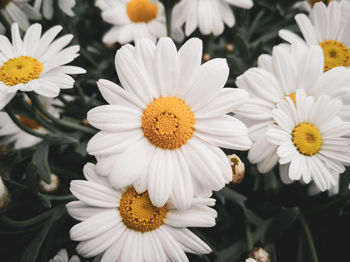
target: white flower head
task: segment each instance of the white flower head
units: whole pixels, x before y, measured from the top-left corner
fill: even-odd
[[[80,180],[71,181],[71,191],[79,200],[67,204],[68,213],[74,218],[82,222],[74,226],[70,232],[71,240],[80,241],[77,247],[77,252],[86,257],[91,257],[103,253],[101,262],[116,261],[120,262],[139,261],[188,261],[185,252],[200,254],[205,254],[211,252],[210,247],[190,231],[186,227],[211,227],[215,225],[216,211],[208,206],[215,205],[215,200],[210,198],[196,198],[190,207],[184,210],[177,210],[171,201],[160,207],[153,206],[146,191],[139,195],[132,187],[121,189],[116,189],[112,187],[107,179],[97,173],[94,165],[89,163],[84,168],[84,174],[88,181]]]
[[[85,70],[79,67],[65,65],[71,62],[78,56],[79,46],[74,46],[66,47],[72,39],[73,35],[66,35],[54,40],[58,33],[62,30],[62,26],[54,26],[41,36],[42,28],[40,24],[35,24],[30,26],[22,40],[19,33],[19,29],[17,24],[12,24],[12,44],[7,37],[0,35],[0,109],[4,108],[7,104],[15,95],[18,90],[23,91],[32,91],[40,95],[47,97],[57,97],[61,89],[66,89],[73,88],[75,80],[67,74],[78,74],[85,73]]]
[[[324,70],[326,71],[338,66],[350,67],[350,26],[349,28],[350,18],[349,14],[350,10],[350,1],[342,0],[341,2],[333,1],[327,6],[322,2],[316,3],[310,13],[310,18],[303,14],[298,14],[295,19],[304,38],[304,40],[294,33],[287,30],[281,30],[279,34],[282,38],[290,43],[305,45],[305,46],[318,45],[322,47],[324,54],[325,63],[324,64]]]
[[[112,44],[116,42],[123,44],[128,43],[143,38],[148,38],[155,42],[159,38],[167,34],[165,19],[165,14],[163,5],[159,1],[141,0],[97,0],[96,4],[102,11],[102,17],[104,21],[113,25],[112,29],[107,32],[103,38],[103,42],[107,44]]]
[[[332,99],[328,96],[324,95],[316,99],[312,96],[308,96],[304,90],[300,89],[296,91],[296,98],[294,102],[289,96],[284,100],[280,102],[277,108],[272,111],[273,119],[276,124],[270,126],[267,132],[267,137],[269,141],[277,146],[277,152],[280,164],[289,164],[288,169],[288,177],[292,180],[301,180],[308,184],[312,179],[316,184],[320,190],[324,191],[337,184],[338,174],[345,171],[344,165],[350,165],[350,139],[343,136],[350,134],[350,123],[344,122],[339,117],[339,113],[343,104],[337,99]]]
[[[341,109],[340,114],[343,120],[349,121],[349,113],[350,71],[342,67],[336,67],[324,73],[324,59],[322,49],[318,46],[307,47],[300,45],[292,45],[287,48],[284,46],[278,46],[273,49],[272,56],[266,55],[262,55],[258,61],[258,67],[249,69],[242,75],[237,78],[236,83],[239,88],[248,91],[250,95],[250,101],[236,110],[236,114],[238,118],[243,120],[249,127],[249,136],[254,143],[248,155],[250,162],[258,164],[258,168],[261,173],[265,173],[271,170],[278,162],[278,157],[276,153],[277,147],[269,142],[266,138],[266,132],[268,127],[275,122],[272,117],[272,110],[276,108],[277,104],[289,97],[295,101],[296,89],[303,89],[307,94],[316,98],[322,95],[328,95],[334,98],[340,99],[344,104]]]
[[[17,149],[34,146],[42,140],[41,138],[32,135],[26,132],[17,126],[11,119],[7,113],[2,111],[0,114],[0,136],[3,136],[2,143],[10,143],[14,142],[14,147]],[[55,107],[61,105],[61,102],[58,100],[40,96],[39,99],[41,103],[46,109],[49,113],[56,117],[59,117],[60,108]],[[26,116],[17,116],[20,122],[26,126],[38,132],[38,133],[47,134],[48,132],[45,128],[40,125],[37,121]],[[31,100],[27,99],[28,104],[31,106]]]
[[[0,4],[0,13],[6,20],[9,24],[16,23],[18,23],[20,29],[22,30],[26,30],[29,28],[30,24],[29,20],[40,20],[41,16],[39,12],[33,7],[28,3],[32,0],[2,0]],[[4,28],[0,21],[0,32],[5,30],[4,29]]]
[[[100,106],[88,112],[88,122],[102,131],[90,140],[87,151],[98,158],[97,168],[104,175],[108,175],[110,183],[117,188],[133,185],[139,194],[148,190],[152,203],[161,207],[171,197],[182,209],[190,206],[193,196],[209,196],[213,190],[219,190],[232,179],[232,170],[228,159],[220,147],[238,150],[248,150],[252,144],[247,135],[247,128],[242,122],[226,114],[237,108],[248,100],[248,95],[243,89],[223,88],[229,75],[229,69],[225,59],[212,59],[201,66],[202,42],[198,38],[189,39],[178,52],[171,38],[162,38],[157,45],[146,39],[137,41],[135,46],[127,45],[118,50],[115,61],[117,72],[123,88],[107,80],[98,80],[98,86],[103,96],[110,105]]]
[[[252,258],[249,258],[244,261],[246,262],[258,262],[256,260]]]
[[[76,255],[73,255],[70,259],[68,253],[66,249],[62,249],[58,251],[57,255],[53,258],[48,261],[51,262],[81,262],[80,258]]]
[[[37,11],[40,12],[41,7],[42,8],[42,12],[45,19],[50,20],[53,18],[54,12],[54,0],[35,0],[34,6]],[[72,10],[75,6],[76,4],[76,0],[58,0],[57,3],[58,7],[62,10],[62,12],[69,16],[74,16],[74,11]]]
[[[191,35],[198,26],[200,31],[204,36],[212,33],[215,35],[219,35],[223,33],[225,24],[229,27],[233,27],[235,23],[235,18],[232,12],[230,5],[248,9],[253,6],[253,0],[182,0],[175,5],[172,14],[172,23],[174,28],[181,28],[185,23],[185,32],[186,36]]]

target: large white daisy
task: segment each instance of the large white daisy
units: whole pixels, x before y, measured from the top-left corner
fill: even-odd
[[[159,1],[145,0],[97,0],[96,4],[102,11],[102,17],[104,21],[113,25],[112,29],[108,32],[107,32],[103,38],[103,42],[107,44],[118,42],[122,44],[128,43],[143,38],[148,38],[155,42],[159,38],[167,35],[164,7]]]
[[[211,227],[215,225],[216,211],[208,206],[215,205],[215,200],[210,198],[196,198],[191,206],[184,210],[177,210],[171,201],[160,207],[153,206],[146,191],[140,195],[131,187],[120,190],[111,187],[108,180],[97,173],[94,165],[89,163],[84,167],[84,174],[88,181],[76,180],[71,182],[71,192],[80,200],[67,204],[68,213],[77,220],[82,221],[71,229],[70,236],[72,240],[81,241],[77,247],[77,252],[83,256],[90,257],[104,253],[100,262],[116,261],[121,262],[164,261],[188,261],[185,252],[203,254],[211,252],[209,247],[186,227]]]
[[[344,165],[350,165],[350,139],[343,136],[350,134],[350,123],[342,121],[339,117],[339,112],[343,104],[337,99],[332,99],[328,96],[324,95],[316,99],[306,94],[304,90],[300,89],[296,91],[296,97],[294,101],[289,97],[279,103],[277,108],[273,110],[272,116],[275,124],[270,126],[267,132],[267,137],[269,141],[277,146],[277,152],[280,164],[289,164],[288,169],[288,177],[292,180],[301,180],[308,184],[312,179],[316,184],[320,190],[324,191],[337,184],[337,174],[341,173],[345,171]]]
[[[42,7],[42,12],[44,17],[48,20],[52,20],[54,13],[54,0],[35,0],[34,6],[37,11],[38,9],[38,13]],[[62,10],[62,12],[69,16],[74,16],[74,11],[72,10],[75,6],[76,4],[76,0],[58,0],[57,3],[58,7]]]
[[[237,108],[248,100],[248,94],[243,90],[228,88],[223,89],[229,74],[229,69],[225,59],[213,59],[201,66],[202,48],[201,40],[194,38],[185,43],[178,52],[171,38],[162,38],[156,46],[148,39],[137,41],[135,46],[127,45],[118,50],[115,61],[117,72],[123,88],[107,80],[98,80],[98,86],[103,96],[110,105],[100,106],[88,112],[88,122],[102,131],[91,139],[87,149],[89,153],[97,156],[99,171],[104,175],[108,175],[112,185],[119,188],[133,185],[140,194],[148,189],[152,202],[157,206],[163,206],[170,196],[181,208],[190,206],[193,195],[206,196],[213,190],[219,190],[232,179],[232,170],[228,159],[220,147],[241,150],[250,149],[251,143],[247,136],[247,128],[242,122],[226,114]]]
[[[287,48],[280,46],[274,48],[272,56],[266,55],[259,57],[257,68],[251,68],[242,75],[237,78],[236,83],[238,87],[249,92],[250,96],[250,101],[236,110],[237,117],[245,122],[249,127],[249,136],[254,143],[248,155],[249,160],[253,163],[258,164],[258,168],[261,173],[265,173],[269,171],[277,164],[278,158],[276,152],[277,147],[269,142],[266,138],[266,133],[268,126],[274,123],[272,116],[272,110],[275,109],[278,103],[289,97],[295,100],[295,93],[297,89],[304,89],[311,96],[318,97],[321,95],[326,94],[334,98],[339,98],[344,102],[340,114],[343,119],[349,121],[349,113],[350,71],[342,67],[337,67],[324,73],[324,60],[322,50],[319,46],[307,47],[297,45],[293,45]],[[282,164],[279,169],[283,180],[284,168]]]
[[[1,141],[6,144],[14,142],[14,148],[18,149],[26,147],[30,147],[42,141],[42,138],[32,135],[26,132],[16,125],[11,119],[7,113],[2,111],[0,114],[0,136],[4,137]],[[56,106],[61,106],[62,104],[59,100],[43,97],[39,97],[41,103],[50,114],[58,118],[60,114],[60,109]],[[24,116],[17,116],[20,122],[26,126],[42,134],[46,134],[49,132],[43,127],[36,121],[28,117]],[[30,106],[32,101],[28,100]]]
[[[323,3],[316,3],[310,13],[310,18],[303,14],[298,14],[295,18],[304,38],[304,40],[294,33],[287,30],[281,30],[279,34],[284,39],[290,43],[296,43],[308,46],[313,45],[318,45],[322,47],[325,61],[324,66],[325,71],[338,66],[350,67],[350,18],[349,14],[350,10],[350,1],[342,0],[344,1],[333,1],[327,6]]]
[[[30,25],[29,19],[32,20],[40,20],[41,16],[39,12],[32,6],[28,3],[32,0],[2,0],[0,4],[0,13],[6,20],[9,24],[16,23],[18,23],[19,27],[23,30],[27,30]]]
[[[58,33],[62,30],[62,26],[56,26],[50,29],[41,36],[41,32],[42,28],[40,24],[35,24],[29,27],[22,41],[19,32],[18,24],[12,24],[12,45],[7,37],[0,35],[0,109],[2,109],[15,95],[18,90],[23,91],[33,91],[40,95],[48,97],[57,97],[61,89],[68,89],[73,87],[75,80],[67,74],[78,74],[85,73],[84,69],[74,66],[65,66],[78,56],[79,46],[76,45],[65,48],[73,38],[73,35],[65,35],[53,41]]]
[[[185,23],[185,32],[186,36],[191,35],[198,26],[200,31],[204,36],[212,33],[215,35],[219,35],[223,33],[225,24],[230,27],[233,27],[235,23],[235,18],[232,12],[230,5],[248,9],[253,6],[253,0],[182,0],[175,5],[172,14],[172,22],[174,28],[181,28]]]
[[[53,258],[48,261],[51,262],[81,262],[80,258],[76,255],[73,255],[70,259],[68,253],[66,249],[60,249],[57,254]]]

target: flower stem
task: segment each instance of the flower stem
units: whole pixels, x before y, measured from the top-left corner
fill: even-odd
[[[84,132],[85,133],[93,135],[96,134],[96,131],[92,128],[81,125],[68,121],[61,119],[59,119],[47,112],[43,105],[41,104],[37,96],[38,95],[31,93],[33,94],[28,94],[28,95],[33,103],[33,104],[42,114],[53,122],[63,127],[72,129]]]
[[[302,214],[300,212],[299,218],[300,222],[306,238],[307,242],[309,246],[312,259],[312,262],[318,262],[318,258],[314,242],[312,237],[311,232],[307,223],[307,222]]]
[[[41,137],[42,138],[46,136],[46,134],[39,133],[23,124],[17,117],[13,111],[12,105],[9,103],[5,108],[5,110],[13,122],[21,129],[27,133],[37,137]]]
[[[171,17],[172,5],[171,1],[168,0],[164,2],[165,6],[166,19],[167,33],[168,37],[171,37],[171,22],[172,24]]]

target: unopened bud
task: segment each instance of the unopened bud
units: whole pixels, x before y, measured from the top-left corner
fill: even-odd
[[[225,47],[228,52],[233,52],[234,50],[234,46],[231,44],[227,44],[226,47]]]
[[[0,148],[0,156],[4,156],[8,154],[8,147],[5,145],[1,145]]]
[[[114,50],[116,45],[114,44],[107,44],[105,45],[107,49],[112,50]]]
[[[235,154],[227,156],[230,162],[232,170],[233,175],[232,176],[232,183],[234,184],[238,184],[243,180],[245,172],[245,166],[244,164],[239,157]]]
[[[86,119],[82,119],[81,122],[83,125],[88,126],[89,124],[87,119],[85,118]]]
[[[4,183],[3,182],[1,176],[0,179],[0,214],[6,213],[5,212],[8,206],[10,200],[8,191]]]
[[[54,174],[51,174],[51,182],[52,183],[48,184],[44,181],[41,179],[39,182],[39,186],[42,192],[49,193],[51,193],[57,190],[59,186],[60,182],[59,178]]]
[[[206,62],[210,60],[211,58],[210,54],[206,53],[202,55],[204,56],[202,58],[204,62]]]
[[[268,253],[262,248],[255,248],[250,252],[249,257],[250,258],[252,258],[256,260],[256,262],[270,262],[270,257]]]

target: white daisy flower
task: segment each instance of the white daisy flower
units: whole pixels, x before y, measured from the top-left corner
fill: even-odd
[[[50,20],[53,18],[54,12],[54,0],[35,0],[34,7],[39,13],[42,6],[42,12],[45,19]],[[57,3],[58,7],[62,10],[62,12],[69,16],[74,16],[74,11],[72,10],[75,6],[76,4],[76,0],[58,0]]]
[[[143,38],[148,38],[155,42],[159,38],[167,35],[165,14],[163,5],[159,1],[145,0],[97,0],[96,4],[102,11],[102,17],[104,21],[113,25],[112,29],[108,32],[107,32],[103,38],[103,42],[107,44],[112,44],[116,42],[123,44],[128,43]]]
[[[310,13],[312,9],[312,8],[316,3],[321,2],[322,2],[328,5],[329,4],[333,1],[342,1],[340,0],[303,0],[305,1],[300,1],[296,3],[295,3],[293,7],[299,9],[308,13]]]
[[[0,114],[0,136],[4,136],[4,139],[1,141],[6,144],[14,142],[14,147],[17,149],[33,146],[42,141],[42,138],[32,135],[26,132],[17,126],[11,119],[7,113],[2,111]],[[39,97],[41,103],[46,109],[49,113],[58,118],[60,114],[60,109],[55,106],[63,105],[59,100],[55,100],[48,98],[43,97]],[[48,132],[45,128],[41,126],[38,122],[30,118],[23,116],[18,116],[19,121],[26,126],[42,134],[47,134]],[[31,105],[31,101],[29,99],[27,104]]]
[[[70,258],[69,259],[68,253],[66,249],[61,249],[54,258],[50,259],[49,262],[81,262],[80,258],[76,255],[74,255]]]
[[[340,114],[343,120],[349,121],[350,111],[350,101],[349,97],[350,87],[350,71],[342,67],[337,67],[324,73],[324,60],[322,50],[319,46],[305,47],[297,45],[291,45],[288,49],[283,46],[274,47],[272,56],[266,55],[259,57],[257,68],[251,68],[242,75],[237,78],[236,83],[238,87],[249,92],[250,96],[250,101],[236,110],[236,116],[245,122],[249,127],[249,137],[254,143],[248,155],[248,159],[253,163],[258,164],[258,168],[261,173],[265,173],[271,170],[278,162],[278,157],[276,153],[277,146],[270,143],[266,138],[266,132],[268,127],[275,122],[272,117],[272,110],[276,108],[277,104],[282,101],[288,96],[295,101],[295,93],[297,89],[304,89],[308,95],[318,97],[324,94],[341,99],[344,104],[341,110]],[[289,182],[283,175],[285,174],[283,165],[280,165],[280,172],[283,182]]]
[[[2,0],[0,4],[0,13],[5,19],[9,24],[15,23],[19,23],[18,24],[21,30],[27,30],[30,25],[29,19],[30,20],[40,20],[41,16],[39,12],[33,7],[29,4],[30,0]],[[4,28],[0,21],[0,27]]]
[[[249,258],[244,261],[246,262],[258,262],[256,260],[252,258]]]
[[[162,38],[156,47],[150,40],[144,39],[136,42],[135,47],[127,45],[118,50],[115,61],[117,72],[123,88],[107,80],[98,80],[98,86],[103,96],[110,105],[100,106],[88,112],[88,122],[102,131],[89,140],[87,151],[91,154],[97,156],[99,173],[109,176],[110,183],[117,188],[133,185],[140,194],[148,189],[153,204],[160,207],[171,197],[180,208],[190,207],[193,196],[208,196],[214,190],[219,190],[232,180],[232,171],[229,160],[219,147],[241,150],[250,149],[251,143],[247,136],[247,128],[242,122],[226,114],[237,108],[248,100],[248,95],[243,89],[223,88],[229,75],[229,69],[225,59],[213,59],[201,66],[202,48],[201,40],[194,38],[186,42],[178,52],[171,38]]]
[[[57,97],[61,89],[68,89],[73,87],[75,80],[67,74],[79,74],[87,72],[83,69],[75,66],[65,66],[78,56],[79,46],[76,45],[65,48],[73,38],[73,35],[65,35],[53,41],[62,28],[61,26],[55,26],[41,36],[41,32],[42,28],[40,24],[33,24],[27,31],[22,42],[17,24],[12,24],[12,45],[7,37],[0,35],[0,110],[4,108],[7,104],[15,95],[18,90],[23,91],[33,91],[40,95],[48,97]]]
[[[337,174],[345,172],[344,165],[350,165],[350,139],[343,136],[350,134],[350,123],[343,122],[339,117],[339,112],[343,104],[337,99],[332,99],[328,96],[324,95],[316,99],[306,94],[304,90],[300,89],[296,93],[296,97],[295,102],[289,97],[279,103],[278,107],[274,109],[272,114],[275,124],[270,126],[267,132],[267,137],[269,141],[277,146],[277,152],[280,164],[289,164],[288,171],[288,177],[292,180],[301,180],[306,183],[310,183],[312,179],[320,190],[324,191],[337,184]]]
[[[67,204],[68,213],[74,218],[82,222],[74,226],[70,232],[71,240],[82,242],[77,245],[77,252],[85,257],[91,257],[103,253],[101,262],[119,261],[117,262],[142,261],[188,261],[185,252],[200,254],[206,254],[211,252],[211,248],[186,228],[188,227],[211,227],[215,225],[216,211],[208,206],[215,205],[215,200],[210,198],[196,198],[187,210],[177,210],[171,201],[160,207],[153,206],[146,191],[140,195],[131,187],[120,190],[112,187],[107,179],[97,173],[94,164],[88,163],[84,168],[84,174],[88,181],[80,180],[71,181],[70,191],[80,200]]]
[[[340,1],[342,2],[333,1],[327,6],[323,3],[316,3],[312,9],[309,18],[304,14],[298,14],[295,18],[304,38],[304,40],[294,33],[287,30],[281,30],[279,34],[282,38],[290,43],[297,43],[307,46],[314,45],[318,45],[322,47],[325,61],[324,66],[325,71],[338,66],[350,67],[350,26],[349,28],[350,18],[349,14],[350,8],[350,1]]]
[[[174,6],[172,13],[172,23],[174,28],[181,28],[185,23],[185,32],[186,36],[191,35],[198,26],[200,31],[204,36],[212,33],[217,36],[223,33],[225,24],[229,27],[233,27],[235,23],[235,18],[232,12],[230,5],[248,9],[253,6],[253,0],[182,0]]]

